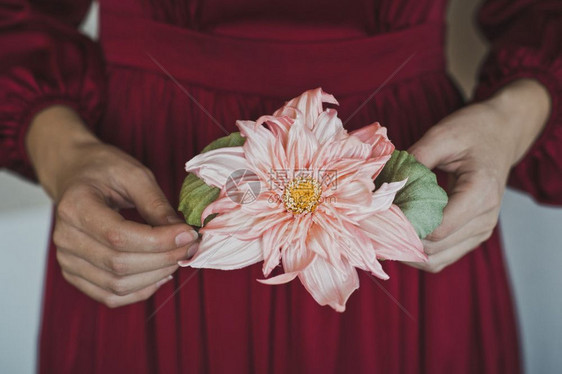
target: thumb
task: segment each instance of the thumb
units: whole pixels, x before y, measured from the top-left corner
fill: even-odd
[[[408,152],[414,156],[418,162],[423,164],[430,169],[434,169],[436,167],[448,163],[452,159],[455,152],[455,143],[453,139],[449,139],[443,128],[439,126],[434,126],[420,139],[409,148]]]
[[[172,207],[163,192],[158,185],[156,180],[152,174],[148,172],[147,176],[130,181],[128,188],[128,192],[129,196],[139,213],[147,223],[153,226],[159,226],[185,222],[179,218],[176,212]]]

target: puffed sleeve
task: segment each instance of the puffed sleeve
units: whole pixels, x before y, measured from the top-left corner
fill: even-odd
[[[562,204],[562,0],[543,1],[521,0],[493,0],[485,3],[479,11],[478,20],[483,32],[490,42],[490,51],[481,69],[479,84],[475,92],[475,100],[483,100],[490,96],[501,87],[515,80],[523,78],[532,78],[538,80],[548,91],[552,100],[552,109],[547,123],[542,133],[521,161],[513,168],[509,182],[513,187],[528,192],[539,202],[553,204]]]
[[[8,168],[34,180],[34,173],[27,156],[24,143],[25,135],[31,120],[36,113],[50,105],[61,104],[69,106],[77,111],[88,125],[93,126],[102,114],[105,80],[101,50],[97,44],[79,33],[76,27],[89,7],[89,1],[65,0],[50,1],[0,0],[0,168]]]

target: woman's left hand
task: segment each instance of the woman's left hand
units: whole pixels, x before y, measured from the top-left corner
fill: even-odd
[[[431,169],[437,168],[450,174],[449,193],[449,204],[445,207],[442,224],[423,240],[424,248],[430,260],[426,263],[407,263],[417,268],[435,273],[458,260],[490,237],[497,223],[502,198],[510,168],[522,158],[543,128],[550,110],[550,98],[545,88],[534,80],[519,80],[505,87],[489,100],[468,106],[448,116],[433,127],[416,143],[409,150],[419,161]]]

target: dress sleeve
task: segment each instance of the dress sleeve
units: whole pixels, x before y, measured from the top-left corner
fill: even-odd
[[[50,1],[0,0],[0,168],[8,168],[28,178],[35,179],[35,175],[30,163],[25,149],[24,138],[31,120],[37,112],[50,105],[61,104],[69,106],[76,110],[88,125],[94,126],[102,113],[105,81],[101,51],[97,44],[79,33],[76,27],[89,7],[90,1],[64,0]]]
[[[521,78],[530,78],[538,80],[549,92],[552,102],[552,109],[545,129],[525,156],[512,170],[509,182],[513,187],[528,192],[539,202],[551,204],[562,204],[562,0],[543,1],[521,0],[492,0],[485,3],[479,11],[478,20],[484,34],[490,42],[490,51],[481,69],[478,86],[475,93],[475,99],[479,101],[487,98],[504,85]]]

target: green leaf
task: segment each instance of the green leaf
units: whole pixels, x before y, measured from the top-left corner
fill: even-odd
[[[193,226],[201,227],[201,214],[206,207],[218,198],[220,192],[219,188],[207,185],[204,181],[192,173],[188,173],[182,185],[180,193],[178,210],[182,212],[187,223]],[[238,131],[227,136],[217,139],[205,147],[200,153],[204,153],[219,148],[239,146],[243,145],[245,140]],[[206,223],[213,217],[207,217]]]
[[[441,223],[443,215],[443,210],[447,203],[448,199],[446,192],[437,184],[437,180],[435,174],[421,163],[417,162],[413,156],[405,151],[394,151],[391,157],[375,181],[375,184],[377,188],[385,182],[387,183],[401,181],[408,178],[406,185],[397,193],[393,203],[399,207],[412,224],[420,238],[424,238],[432,232]]]
[[[245,138],[241,136],[240,132],[233,132],[227,136],[216,139],[205,147],[203,149],[200,153],[203,153],[220,148],[241,146],[245,143]]]

